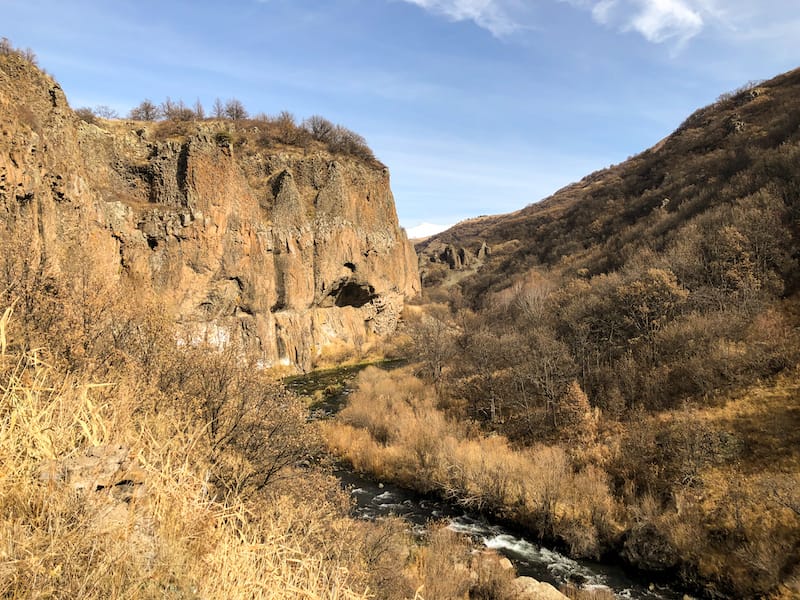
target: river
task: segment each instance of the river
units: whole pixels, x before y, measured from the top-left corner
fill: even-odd
[[[390,483],[376,482],[351,470],[339,470],[335,474],[355,500],[355,517],[372,520],[391,515],[401,516],[409,522],[416,533],[423,534],[430,521],[443,521],[453,530],[470,536],[477,542],[497,551],[510,559],[520,575],[529,576],[557,587],[568,582],[587,589],[602,587],[611,589],[617,598],[636,600],[679,600],[685,595],[677,586],[664,582],[652,583],[643,572],[627,570],[617,565],[572,559],[557,551],[541,545],[524,533],[493,521],[488,517],[466,511],[456,503],[417,493]],[[345,403],[349,390],[346,386],[311,406],[311,419],[331,418]],[[334,371],[308,375],[316,378],[310,387],[306,378],[296,378],[288,382],[289,387],[306,393],[309,387],[320,389],[332,386]],[[345,373],[344,381],[351,379],[359,369],[350,367]]]
[[[425,496],[389,483],[378,483],[351,471],[343,470],[336,473],[345,488],[349,490],[356,503],[355,512],[358,517],[371,520],[390,515],[398,515],[407,520],[417,534],[422,534],[431,520],[447,522],[449,528],[468,535],[478,542],[497,551],[510,559],[519,574],[558,586],[565,583],[571,583],[584,588],[603,586],[611,589],[617,598],[637,600],[673,600],[683,598],[683,593],[664,583],[652,584],[643,578],[643,574],[627,572],[618,566],[583,560],[574,560],[556,551],[540,545],[529,538],[505,526],[491,522],[487,517],[466,512],[456,504]]]

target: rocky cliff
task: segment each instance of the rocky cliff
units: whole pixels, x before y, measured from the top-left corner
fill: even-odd
[[[215,121],[178,124],[119,121],[84,122],[74,114],[58,84],[14,53],[0,56],[0,231],[6,238],[20,231],[30,231],[30,245],[45,271],[63,272],[73,260],[86,260],[105,280],[131,280],[143,295],[152,292],[177,319],[184,342],[240,343],[260,356],[266,366],[282,364],[308,368],[320,354],[361,346],[394,330],[404,300],[420,291],[415,253],[398,224],[387,169],[377,163],[330,153],[322,147],[262,146],[247,124]]]

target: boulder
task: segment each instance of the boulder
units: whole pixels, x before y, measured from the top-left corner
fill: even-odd
[[[142,496],[144,483],[144,473],[130,457],[130,448],[122,445],[101,445],[88,448],[83,455],[43,461],[39,468],[39,481],[66,485],[77,491],[92,492],[108,491],[114,498],[126,502],[135,497]]]
[[[570,600],[550,584],[538,581],[530,577],[522,576],[516,578],[512,583],[516,600]]]

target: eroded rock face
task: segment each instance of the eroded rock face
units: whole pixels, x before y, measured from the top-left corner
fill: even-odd
[[[31,243],[49,270],[62,271],[77,247],[87,249],[93,265],[107,280],[132,280],[143,294],[152,291],[176,317],[186,342],[240,343],[260,357],[265,365],[294,364],[306,369],[327,347],[357,347],[393,330],[405,299],[420,292],[415,253],[398,224],[386,168],[319,150],[286,147],[278,151],[261,150],[243,129],[238,146],[220,133],[231,124],[207,122],[187,124],[185,130],[170,138],[156,132],[156,126],[130,122],[104,122],[102,127],[85,123],[74,115],[57,83],[14,56],[0,57],[0,223],[7,233],[25,226],[33,233]]]

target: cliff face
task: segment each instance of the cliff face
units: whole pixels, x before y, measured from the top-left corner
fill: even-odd
[[[176,317],[185,342],[240,343],[259,354],[266,366],[285,363],[307,368],[317,356],[327,351],[357,347],[393,330],[405,299],[420,291],[416,257],[397,221],[387,170],[381,166],[311,148],[260,149],[243,125],[231,135],[231,123],[213,122],[191,123],[167,133],[164,125],[117,121],[91,125],[76,118],[58,84],[14,55],[0,57],[0,223],[4,236],[28,227],[43,268],[58,272],[82,255],[106,280],[129,280],[145,293],[153,292]]]

